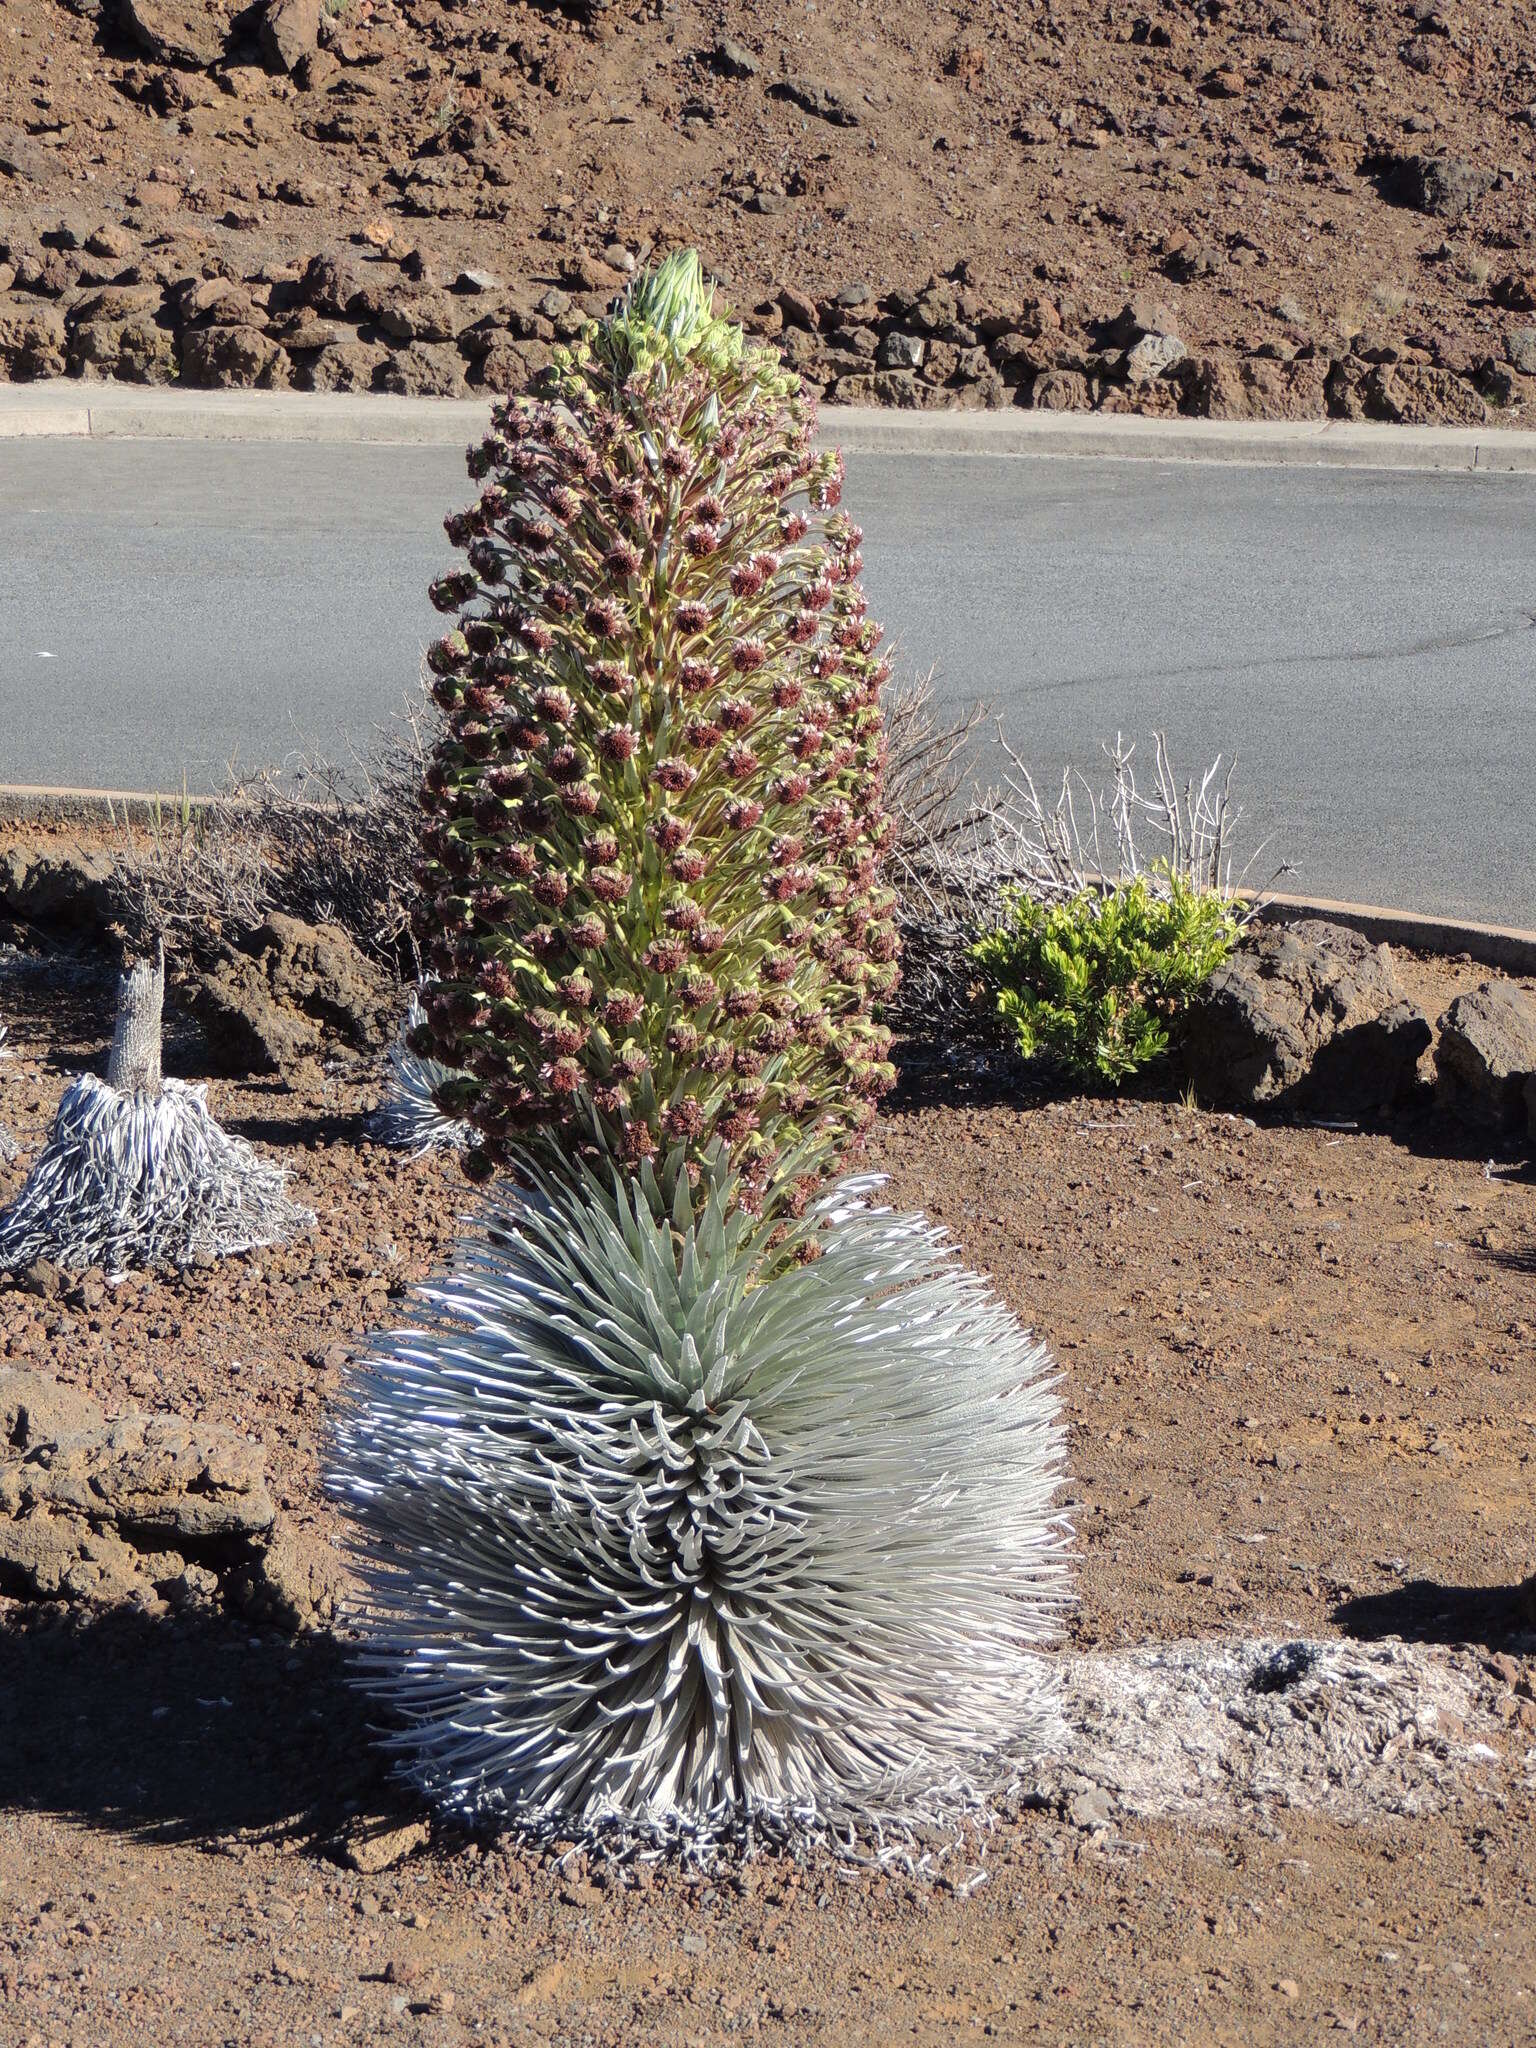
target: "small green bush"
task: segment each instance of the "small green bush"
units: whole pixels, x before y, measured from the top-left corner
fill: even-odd
[[[1022,1056],[1053,1058],[1076,1079],[1119,1084],[1168,1050],[1170,1021],[1227,955],[1238,937],[1238,922],[1227,902],[1163,870],[1155,887],[1144,875],[1101,892],[1090,888],[1059,904],[1046,906],[1021,893],[1010,898],[1008,922],[970,949]]]

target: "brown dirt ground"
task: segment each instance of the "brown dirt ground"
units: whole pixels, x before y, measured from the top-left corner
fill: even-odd
[[[759,305],[809,379],[841,396],[909,404],[1018,403],[1270,415],[1525,421],[1536,393],[1531,281],[1531,108],[1536,88],[1524,0],[1157,0],[1109,10],[1078,0],[943,6],[649,0],[636,7],[527,5],[511,0],[326,0],[326,62],[308,86],[267,67],[239,22],[206,68],[157,63],[127,33],[119,0],[10,0],[0,15],[0,242],[56,239],[0,299],[0,357],[18,377],[62,370],[200,380],[447,390],[518,377],[549,335],[532,302],[555,282],[599,297],[620,278],[612,264],[680,240],[697,244],[741,307]],[[366,320],[294,343],[292,284],[313,255],[339,251],[377,259],[371,280],[452,279],[463,265],[489,270],[514,292],[513,347],[460,354],[440,334],[406,344]],[[1185,367],[1136,383],[1101,328],[1136,291],[1163,302],[1190,353]],[[924,369],[875,371],[875,346],[933,274],[954,280],[963,304],[932,324]],[[1378,166],[1392,153],[1452,157],[1474,183],[1434,214],[1386,196]],[[242,284],[244,311],[185,304],[185,292],[217,276]],[[755,76],[726,77],[712,55],[723,31],[756,56]],[[121,338],[148,305],[166,336]],[[825,94],[820,115],[781,92],[787,83]],[[828,310],[849,285],[870,289],[862,310]],[[222,323],[237,338],[193,343],[189,334]]]
[[[1041,1811],[1006,1816],[989,1842],[980,1890],[761,1862],[739,1877],[655,1873],[636,1885],[453,1839],[375,1876],[335,1867],[319,1846],[349,1812],[410,1818],[382,1785],[334,1638],[283,1639],[229,1623],[108,1619],[90,1627],[7,1603],[0,1612],[0,2040],[78,2048],[365,2042],[564,2044],[1078,2042],[1511,2042],[1533,2038],[1536,1944],[1530,1850],[1536,1795],[1524,1766],[1536,1705],[1515,1703],[1493,1794],[1465,1791],[1439,1817],[1350,1828],[1289,1811],[1247,1828],[1136,1824],[1129,1839],[1092,1837]],[[926,1099],[911,1086],[880,1123],[873,1152],[898,1198],[939,1216],[1064,1364],[1079,1567],[1076,1643],[1277,1632],[1399,1634],[1513,1650],[1536,1677],[1536,1646],[1509,1591],[1531,1568],[1532,1453],[1536,1446],[1536,1183],[1511,1160],[1487,1161],[1425,1110],[1368,1133],[1250,1122],[1162,1101]],[[317,1444],[347,1349],[403,1309],[402,1288],[444,1256],[467,1191],[450,1165],[407,1162],[360,1141],[358,1117],[375,1092],[365,1068],[342,1061],[294,1089],[211,1084],[223,1120],[282,1153],[321,1222],[310,1244],[170,1280],[130,1277],[97,1310],[0,1293],[0,1354],[79,1382],[105,1401],[203,1413],[260,1438],[286,1512],[337,1533],[316,1492]],[[52,983],[11,971],[5,997],[15,1045],[0,1108],[29,1153],[40,1141],[65,1073],[100,1052],[110,996],[100,978]],[[198,1071],[198,1036],[173,1020],[167,1065]]]

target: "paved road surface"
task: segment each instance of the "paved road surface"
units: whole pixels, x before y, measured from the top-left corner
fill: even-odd
[[[865,526],[870,598],[913,669],[937,663],[944,696],[993,700],[1015,745],[1049,781],[1066,759],[1091,768],[1099,739],[1164,726],[1183,766],[1236,747],[1247,829],[1296,862],[1293,889],[1531,926],[1536,914],[1536,479],[863,454],[851,461],[849,499]],[[0,782],[143,788],[214,785],[232,754],[249,764],[366,733],[401,701],[436,622],[422,592],[449,554],[437,522],[468,495],[459,455],[439,449],[47,441],[0,445]]]

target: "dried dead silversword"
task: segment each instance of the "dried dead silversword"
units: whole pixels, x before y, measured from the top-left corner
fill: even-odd
[[[289,1239],[314,1222],[313,1215],[288,1199],[283,1170],[222,1129],[207,1108],[203,1086],[161,1077],[160,1047],[164,956],[154,965],[139,963],[120,983],[117,1016],[106,1081],[84,1073],[65,1089],[46,1144],[12,1206],[0,1214],[0,1271],[22,1269],[41,1257],[68,1268],[184,1265]]]
[[[432,1801],[464,1817],[505,1819],[530,1835],[626,1850],[828,1840],[879,1847],[974,1815],[1055,1728],[1054,1689],[1039,1652],[1066,1597],[1066,1530],[1056,1505],[1064,1442],[1048,1356],[924,1218],[870,1207],[873,1180],[845,1181],[811,1209],[820,1258],[774,1268],[765,1223],[750,1220],[723,1179],[694,1213],[683,1178],[669,1220],[648,1166],[636,1180],[556,1177],[498,1199],[450,1278],[422,1290],[423,1324],[384,1338],[355,1372],[333,1443],[328,1484],[353,1512],[370,1603],[363,1617],[366,1682],[394,1716],[393,1748]]]

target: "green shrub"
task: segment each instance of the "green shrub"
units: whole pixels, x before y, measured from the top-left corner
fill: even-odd
[[[1237,919],[1226,901],[1162,869],[1153,883],[1143,876],[1103,891],[1087,889],[1063,903],[1046,906],[1021,893],[1009,898],[1009,922],[972,947],[1002,1017],[1023,1057],[1048,1056],[1079,1080],[1119,1084],[1168,1050],[1170,1021],[1228,954],[1239,935]]]
[[[556,362],[539,395],[497,408],[490,438],[469,453],[480,501],[445,524],[469,565],[435,584],[433,598],[458,624],[428,655],[447,729],[424,778],[419,936],[436,977],[413,1049],[466,1071],[456,1104],[478,1133],[467,1167],[478,1175],[533,1151],[553,1165],[584,1147],[632,1170],[653,1158],[663,1181],[727,1165],[741,1188],[803,1204],[894,1078],[873,1006],[897,978],[894,894],[877,883],[877,858],[890,833],[880,799],[884,744],[878,694],[890,671],[858,581],[861,532],[839,508],[841,457],[813,451],[814,405],[774,357],[713,311],[696,255],[670,258]]]

